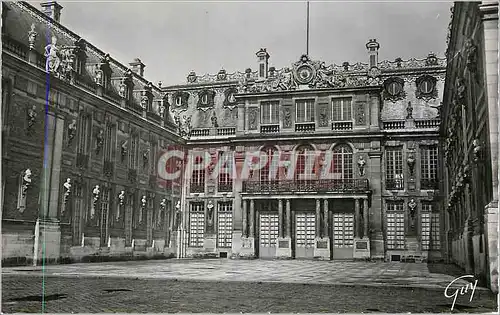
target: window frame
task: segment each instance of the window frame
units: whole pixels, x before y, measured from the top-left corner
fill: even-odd
[[[338,97],[336,98],[332,98],[331,101],[331,118],[333,122],[340,122],[353,121],[352,108],[352,97]],[[336,101],[340,101],[340,111],[336,107],[335,102],[338,102]],[[338,115],[335,114],[340,114],[340,118]],[[348,105],[345,104],[348,103]],[[346,116],[348,117],[343,117]],[[339,118],[341,119],[336,119]]]
[[[307,98],[303,99],[296,99],[295,102],[295,122],[300,124],[301,123],[315,123],[315,108],[316,100],[313,98]],[[304,107],[303,111],[304,115],[303,119],[302,117],[301,119],[299,115],[301,114],[302,110],[300,110],[301,106],[302,104]]]
[[[271,100],[269,101],[262,101],[260,105],[260,122],[264,125],[279,124],[280,120],[279,110],[280,108],[280,102],[278,101]],[[268,114],[268,117],[265,116],[265,114]],[[266,118],[268,118],[267,122]]]

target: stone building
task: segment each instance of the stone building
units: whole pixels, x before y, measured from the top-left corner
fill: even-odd
[[[44,258],[47,262],[86,259],[105,256],[167,256],[171,254],[171,232],[173,221],[173,207],[180,199],[180,181],[168,186],[157,184],[155,167],[158,149],[183,143],[170,116],[165,92],[144,78],[144,65],[138,58],[128,65],[120,63],[59,23],[62,7],[53,1],[41,3],[43,13],[26,2],[2,2],[2,257],[4,265],[36,262]]]
[[[449,259],[465,269],[468,273],[483,278],[492,290],[498,292],[498,218],[499,174],[498,169],[499,155],[498,60],[498,2],[456,2],[453,9],[447,54],[449,59],[443,101],[443,119],[441,127],[442,145],[444,153],[443,163],[444,167],[443,194],[442,205],[446,218],[443,228],[447,233]]]
[[[439,168],[439,112],[444,86],[446,60],[437,57],[432,53],[422,59],[379,61],[379,43],[373,38],[362,48],[367,50],[367,62],[327,65],[304,54],[287,68],[277,69],[270,65],[270,53],[264,48],[256,53],[256,71],[249,68],[242,72],[229,73],[223,68],[217,74],[199,76],[194,71],[188,74],[186,84],[161,88],[168,96],[171,113],[183,130],[189,124],[186,147],[191,152],[209,152],[210,160],[207,168],[192,167],[193,171],[186,175],[186,192],[183,196],[184,224],[187,232],[181,253],[186,256],[196,256],[333,259],[382,259],[388,261],[416,261],[439,260],[446,258],[446,240],[439,227],[444,218],[439,203],[438,180],[442,175]],[[235,161],[233,166],[236,178],[225,175],[213,176],[223,155]],[[270,162],[255,169],[246,165],[257,161],[247,159],[252,152]],[[323,170],[333,175],[327,180],[321,177]],[[278,171],[270,171],[274,162],[279,165]],[[194,158],[188,164],[203,164]]]

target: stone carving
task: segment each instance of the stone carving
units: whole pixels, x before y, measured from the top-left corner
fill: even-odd
[[[148,109],[149,99],[147,95],[144,94],[141,96],[140,105],[143,110],[147,110]]]
[[[139,208],[138,223],[141,224],[143,222],[144,210],[145,209],[147,204],[147,200],[145,195],[144,194],[141,198],[141,204]]]
[[[27,127],[27,131],[30,132],[36,121],[37,116],[36,105],[30,105],[32,106],[28,108],[27,113],[27,123],[28,123]]]
[[[463,78],[459,77],[456,80],[456,95],[455,93],[457,103],[462,106],[466,107],[466,88],[465,81]]]
[[[365,175],[365,168],[366,162],[363,157],[363,156],[360,155],[358,159],[357,164],[358,164],[359,176],[364,177]]]
[[[28,33],[29,49],[32,50],[33,50],[35,45],[36,39],[38,34],[35,29],[35,24],[33,23],[32,22],[30,31]]]
[[[359,125],[364,125],[366,124],[365,113],[365,103],[363,102],[358,102],[356,108],[356,123]]]
[[[72,119],[71,123],[68,126],[68,146],[70,146],[71,145],[74,138],[76,134],[77,126],[77,124],[76,119]]]
[[[121,206],[123,206],[125,202],[125,191],[123,190],[121,191],[120,192],[118,196],[119,202],[120,207]]]
[[[21,194],[23,197],[26,196],[27,191],[31,186],[32,180],[31,175],[32,177],[32,171],[29,169],[27,169],[23,172],[22,177]]]
[[[119,93],[120,97],[125,98],[127,97],[127,86],[125,82],[126,81],[122,79],[119,85]]]
[[[324,127],[328,126],[328,122],[327,107],[325,106],[320,106],[319,109],[319,125],[320,127]]]
[[[156,222],[156,228],[161,228],[163,221],[164,214],[166,210],[167,199],[163,198],[159,205],[159,207],[158,216]]]
[[[430,52],[427,57],[425,64],[427,66],[434,66],[438,65],[438,59],[434,53],[432,52]]]
[[[207,205],[207,225],[209,226],[213,226],[213,219],[214,205],[212,201],[210,200]]]
[[[104,144],[104,131],[101,129],[97,132],[96,137],[96,153],[98,156]]]
[[[380,76],[381,74],[381,70],[377,67],[373,67],[368,70],[368,74],[367,74],[369,78],[375,78]]]
[[[187,82],[190,83],[196,83],[197,81],[197,76],[195,72],[193,71],[192,71],[188,74],[187,78]]]
[[[143,168],[147,168],[146,167],[149,161],[150,150],[149,148],[145,150],[142,155],[143,164]]]
[[[217,77],[217,81],[222,81],[227,80],[227,75],[226,70],[222,69],[218,72]]]
[[[159,116],[163,118],[164,116],[166,107],[165,106],[163,103],[163,101],[160,101],[160,105],[158,107],[158,112]]]
[[[344,71],[349,71],[349,62],[343,62],[342,66]]]
[[[215,93],[214,91],[202,90],[198,95],[198,97],[199,95],[197,108],[200,110],[207,111],[205,110],[212,109],[214,106],[214,101]]]
[[[212,125],[214,128],[218,128],[219,127],[218,120],[217,121],[216,113],[214,112],[211,118]]]
[[[104,74],[102,70],[100,70],[98,65],[96,65],[96,69],[94,71],[94,79],[95,83],[99,86],[102,86],[103,84],[103,80]]]
[[[441,118],[442,102],[440,104],[436,106],[432,106],[432,105],[429,107],[434,108],[438,111],[437,112],[436,117],[434,118],[439,119]]]
[[[252,108],[250,109],[249,110],[249,122],[248,120],[249,126],[249,130],[256,130],[257,128],[257,123],[258,109],[256,108]]]
[[[58,55],[57,38],[53,36],[50,44],[46,45],[45,50],[45,57],[47,57],[46,62],[46,71],[52,73],[57,74],[58,69],[60,64],[60,59]]]
[[[64,190],[63,199],[63,203],[65,207],[66,205],[68,200],[71,193],[71,186],[72,188],[71,179],[69,178],[67,178],[63,185]],[[65,208],[64,206],[63,210]]]
[[[286,128],[291,128],[292,126],[292,120],[291,107],[289,106],[287,106],[283,108],[283,113],[284,117],[283,122],[283,127]]]
[[[127,156],[128,150],[128,140],[127,142],[126,140],[122,142],[121,147],[121,161],[123,162],[126,156]]]
[[[433,57],[429,58],[429,56],[424,59],[420,59],[412,58],[408,60],[403,60],[397,57],[395,61],[390,61],[386,60],[379,62],[378,66],[381,70],[404,69],[410,69],[432,67],[438,66],[442,67],[446,67],[447,63],[445,58],[436,58],[436,63],[432,64],[434,61]]]
[[[402,66],[402,64],[403,60],[399,57],[397,57],[394,62],[396,63],[396,67],[399,68],[403,67]]]
[[[410,177],[414,175],[414,169],[416,160],[415,159],[413,154],[411,152],[408,156],[407,160],[407,164],[409,168]]]
[[[412,112],[413,112],[413,108],[410,101],[409,103],[408,101],[408,106],[406,107],[407,113],[406,119],[413,119]]]
[[[408,207],[410,212],[410,216],[411,220],[410,221],[411,227],[414,227],[415,225],[415,212],[417,204],[415,200],[413,199],[411,199],[408,204]]]
[[[179,135],[182,137],[189,137],[191,132],[192,127],[191,122],[191,116],[188,116],[184,115],[182,119],[182,121],[179,113],[175,113],[177,114],[174,117],[174,121],[178,128]]]
[[[466,40],[465,45],[467,59],[466,64],[467,69],[472,72],[475,73],[477,69],[477,55],[478,57],[477,47],[474,42],[472,38],[470,38]]]
[[[97,208],[97,204],[99,200],[100,196],[100,186],[98,185],[96,185],[93,190],[92,192],[93,196],[91,211],[91,219],[94,219],[95,217],[95,213]]]
[[[475,163],[479,162],[481,158],[482,146],[480,140],[476,139],[474,139],[473,142],[473,160]]]

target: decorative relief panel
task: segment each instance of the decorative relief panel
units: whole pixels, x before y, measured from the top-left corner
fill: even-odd
[[[286,129],[292,128],[292,107],[290,106],[283,106],[282,115],[283,113],[283,119],[282,117],[283,124],[283,128]]]
[[[355,121],[356,125],[366,125],[366,102],[356,102],[355,109]]]
[[[328,127],[329,125],[328,105],[328,103],[320,103],[318,106],[318,123],[319,127]]]
[[[248,111],[248,129],[251,130],[257,130],[258,121],[259,113],[259,109],[257,108],[249,108]]]

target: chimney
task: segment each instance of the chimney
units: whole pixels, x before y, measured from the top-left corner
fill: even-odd
[[[258,58],[259,68],[259,78],[267,78],[268,76],[268,60],[270,57],[265,48],[261,48],[256,54],[257,58]]]
[[[368,49],[369,59],[369,68],[376,67],[377,67],[378,63],[378,51],[380,47],[379,43],[375,40],[377,39],[370,39],[368,43],[366,45],[367,51]]]
[[[129,63],[130,66],[132,71],[142,77],[144,76],[144,70],[145,66],[141,61],[139,58],[135,58],[133,62]]]
[[[41,6],[44,14],[51,18],[55,21],[59,23],[60,21],[61,11],[63,7],[60,5],[55,1],[45,1],[40,3]]]

